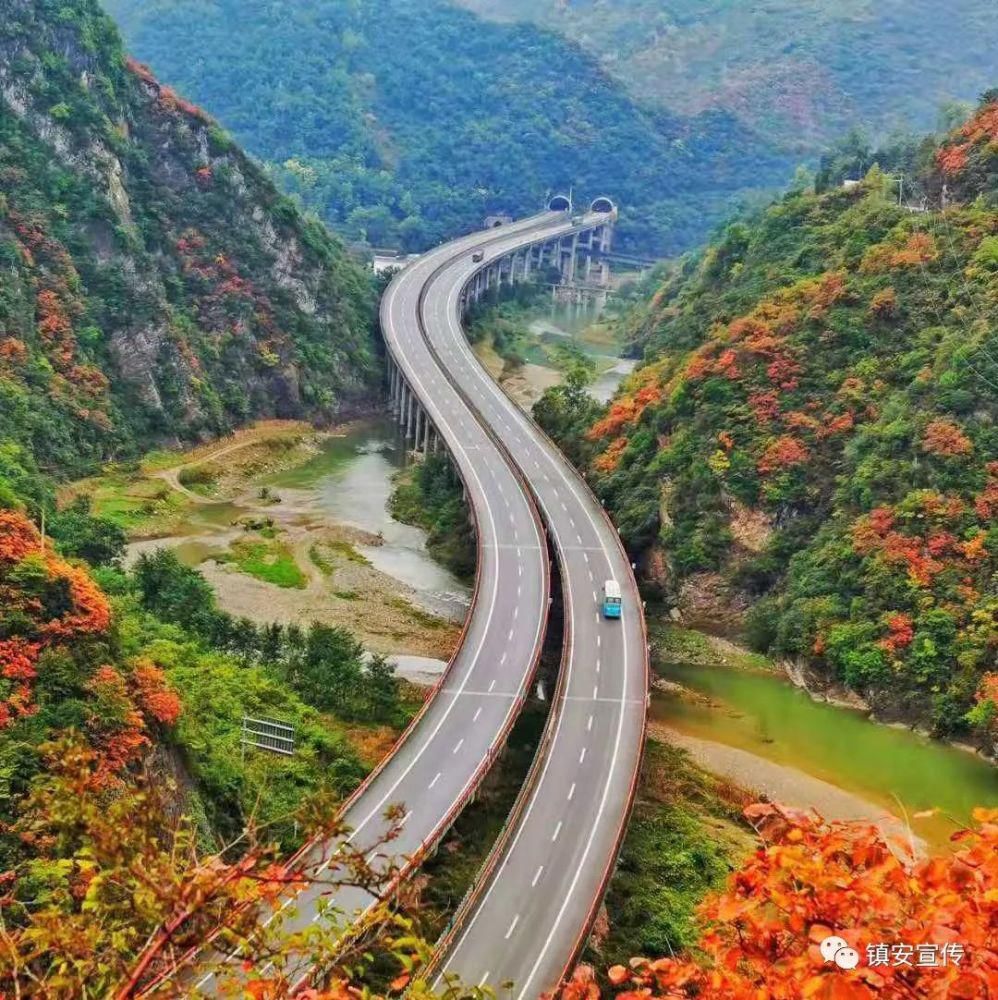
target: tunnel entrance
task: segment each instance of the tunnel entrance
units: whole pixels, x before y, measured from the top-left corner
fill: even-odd
[[[560,194],[552,197],[548,203],[548,207],[550,211],[566,212],[571,210],[572,206],[571,198],[566,195]]]
[[[591,211],[595,213],[606,214],[613,213],[616,209],[614,202],[608,197],[602,196],[595,199],[591,205]]]

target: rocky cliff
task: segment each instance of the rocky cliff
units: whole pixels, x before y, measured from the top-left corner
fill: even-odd
[[[368,278],[318,223],[304,219],[209,117],[124,55],[115,27],[93,0],[7,0],[0,29],[0,438],[34,453],[41,466],[66,473],[160,440],[214,436],[253,416],[330,416],[359,399],[375,378],[374,295]]]

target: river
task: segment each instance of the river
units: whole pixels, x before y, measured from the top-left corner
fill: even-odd
[[[931,846],[941,846],[958,825],[966,823],[974,806],[998,804],[998,771],[981,758],[906,730],[877,724],[859,712],[817,702],[777,674],[731,667],[665,663],[659,667],[661,675],[707,698],[693,700],[674,693],[655,692],[651,717],[689,736],[720,743],[793,768],[875,803],[902,819],[908,818],[915,833]],[[934,815],[915,819],[913,814],[938,809]]]
[[[317,510],[335,524],[351,526],[381,537],[384,543],[377,545],[355,545],[356,549],[380,571],[404,583],[418,593],[423,604],[454,619],[463,620],[470,598],[468,586],[430,556],[426,548],[426,534],[422,529],[399,522],[391,516],[387,505],[393,489],[393,477],[405,462],[405,450],[393,424],[388,419],[364,421],[343,435],[326,439],[315,457],[305,464],[270,477],[266,483],[276,488],[308,489],[315,491]]]

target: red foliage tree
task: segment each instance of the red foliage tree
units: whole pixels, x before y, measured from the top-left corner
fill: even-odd
[[[808,460],[810,453],[806,445],[798,439],[789,435],[783,435],[770,442],[757,463],[758,471],[763,474],[767,474],[804,464]]]
[[[987,1000],[998,987],[998,810],[976,810],[976,827],[954,834],[954,854],[915,862],[905,851],[887,842],[879,828],[857,823],[826,823],[813,816],[766,803],[745,810],[766,842],[732,878],[725,891],[709,899],[701,909],[707,925],[696,959],[637,959],[609,970],[608,980],[615,988],[624,987],[617,1000],[702,998],[712,1000]],[[900,946],[912,957],[918,945],[932,946],[940,960],[935,966],[917,964],[913,957],[902,963],[884,962],[866,947],[879,945]],[[849,970],[823,957],[818,943],[835,934],[858,953],[859,965]],[[562,995],[569,1000],[595,1000],[600,995],[590,968],[580,968]]]
[[[970,453],[973,449],[972,443],[957,424],[944,418],[938,418],[931,421],[926,427],[922,441],[922,447],[928,453],[944,457],[965,455]]]

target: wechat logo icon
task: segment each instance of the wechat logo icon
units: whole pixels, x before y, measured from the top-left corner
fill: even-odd
[[[819,949],[823,959],[827,963],[833,962],[839,968],[845,970],[855,969],[859,963],[860,954],[847,943],[842,937],[832,935],[823,939],[819,945]]]

